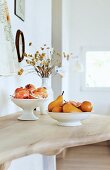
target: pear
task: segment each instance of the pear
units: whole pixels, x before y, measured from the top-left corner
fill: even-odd
[[[61,106],[55,106],[52,110],[52,112],[62,112],[63,111],[63,107]]]
[[[66,113],[80,112],[82,112],[82,111],[73,105],[69,102],[68,102],[64,104],[63,108],[63,112]]]
[[[51,112],[52,112],[53,108],[57,106],[61,106],[63,103],[63,96],[64,92],[63,91],[62,95],[58,96],[56,100],[55,100],[50,103],[49,103],[48,107],[48,111]]]

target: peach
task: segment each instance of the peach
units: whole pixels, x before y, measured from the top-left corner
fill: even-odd
[[[25,89],[20,90],[19,92],[15,93],[15,98],[20,99],[28,99],[29,97],[29,91]]]
[[[40,97],[40,93],[38,92],[36,91],[38,90],[34,90],[34,91],[30,93],[29,97],[30,99],[34,99],[38,97]]]
[[[35,97],[33,97],[30,93],[29,98],[30,99],[35,99]]]
[[[82,105],[81,104],[80,102],[70,101],[69,101],[72,105],[78,108]]]
[[[34,91],[36,88],[33,84],[28,84],[25,86],[25,90],[26,89],[30,92]]]
[[[32,96],[32,97],[35,96],[35,97],[43,97],[43,98],[47,98],[48,97],[48,94],[46,92],[42,92],[42,91],[37,91],[37,89],[32,92],[32,95],[30,94],[30,96]],[[32,96],[32,95],[34,95]]]
[[[41,94],[43,98],[47,98],[48,96],[48,94],[46,92]]]
[[[47,92],[47,91],[46,87],[39,87],[38,89],[37,87],[37,92]]]
[[[19,92],[19,91],[23,90],[23,87],[20,87],[15,89],[15,93]]]

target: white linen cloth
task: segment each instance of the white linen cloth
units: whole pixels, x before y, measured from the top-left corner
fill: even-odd
[[[12,75],[13,73],[17,73],[18,68],[17,55],[15,46],[14,42],[14,38],[13,38],[11,26],[10,22],[10,18],[7,4],[6,0],[0,0],[0,75]]]

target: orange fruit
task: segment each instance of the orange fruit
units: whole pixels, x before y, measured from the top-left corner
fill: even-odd
[[[85,102],[82,102],[80,107],[83,112],[91,112],[93,108],[92,103],[88,101],[83,101]]]

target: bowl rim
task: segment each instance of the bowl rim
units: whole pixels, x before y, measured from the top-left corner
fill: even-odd
[[[12,99],[10,100],[14,100],[18,101],[16,100],[21,101],[34,101],[39,100],[40,102],[40,100],[44,101],[45,100],[49,100],[46,98],[41,98],[29,99],[24,99],[14,98],[13,96],[9,97]]]
[[[94,112],[90,111],[92,112],[71,112],[73,113],[65,112],[67,113],[63,112],[49,112],[48,110],[48,114],[55,114],[61,116],[59,115],[66,116],[75,115],[79,115],[92,114]]]

